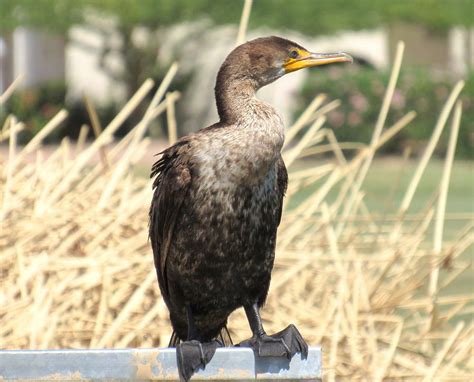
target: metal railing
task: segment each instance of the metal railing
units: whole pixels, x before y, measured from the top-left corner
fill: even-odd
[[[6,350],[0,351],[0,380],[65,380],[124,381],[152,380],[175,381],[179,380],[176,359],[175,349],[169,348],[154,348],[150,349],[111,349],[89,350]],[[308,358],[303,361],[298,353],[291,361],[281,358],[265,358],[255,357],[251,348],[219,348],[210,363],[192,377],[192,381],[214,380],[248,381],[258,379],[284,381],[296,380],[315,381],[321,381],[321,347],[310,347]]]

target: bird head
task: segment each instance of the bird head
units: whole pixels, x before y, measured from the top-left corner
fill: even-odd
[[[342,52],[332,53],[314,53],[309,51],[296,43],[286,39],[274,36],[268,37],[258,38],[247,42],[239,46],[231,52],[226,60],[227,64],[233,67],[232,71],[240,76],[246,76],[250,77],[261,87],[274,81],[284,75],[301,69],[341,62],[353,62],[352,56]]]

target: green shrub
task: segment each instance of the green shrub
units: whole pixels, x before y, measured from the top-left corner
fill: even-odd
[[[35,134],[61,109],[65,99],[66,93],[66,88],[62,82],[52,82],[43,86],[16,91],[10,98],[1,112],[0,117],[1,125],[8,114],[13,114],[21,121],[25,123],[25,128],[20,135],[20,142],[23,143]]]
[[[25,129],[20,133],[18,138],[20,144],[26,144],[60,109],[65,108],[69,114],[67,120],[47,137],[46,143],[57,143],[64,137],[77,138],[82,124],[90,125],[90,119],[82,99],[72,101],[67,98],[67,85],[63,82],[57,81],[55,82],[47,82],[35,87],[15,91],[4,106],[4,109],[0,108],[0,130],[8,114],[13,114],[21,121],[25,123]],[[95,105],[99,119],[104,128],[118,113],[124,104],[110,103],[103,105]],[[116,137],[122,137],[130,131],[141,118],[146,108],[146,104],[140,104],[115,133]],[[167,131],[166,112],[153,121],[150,130],[151,136],[166,136]],[[151,100],[158,86],[166,74],[168,67],[156,65],[149,75],[155,82],[155,88],[147,96],[147,100]],[[190,81],[190,75],[180,75],[175,78],[170,90],[183,91]],[[93,135],[92,130],[89,134],[90,139]],[[133,89],[132,94],[137,89]]]
[[[339,141],[369,142],[377,119],[388,81],[389,73],[363,67],[332,66],[321,70],[315,70],[311,72],[300,94],[299,106],[294,115],[299,115],[304,107],[312,100],[317,93],[326,93],[330,99],[341,99],[342,105],[328,114],[327,125],[333,129]],[[388,127],[412,109],[418,113],[415,120],[382,148],[380,152],[389,153],[401,152],[406,147],[410,147],[415,154],[421,153],[432,132],[437,119],[455,81],[446,77],[436,76],[427,70],[402,68],[386,124]],[[474,158],[474,72],[470,72],[461,96],[463,103],[463,113],[456,153],[458,158]],[[436,155],[443,155],[446,150],[449,128],[446,128],[436,149]]]
[[[51,120],[58,111],[64,108],[68,111],[69,115],[65,122],[51,133],[46,139],[46,143],[57,143],[65,136],[75,139],[79,134],[80,129],[83,124],[90,124],[90,120],[83,101],[79,100],[71,102],[67,102],[66,97],[67,92],[66,85],[62,82],[49,82],[36,87],[16,91],[7,102],[3,110],[0,110],[0,126],[2,126],[6,118],[9,114],[13,114],[21,121],[25,123],[25,129],[20,132],[18,139],[20,144],[25,144],[41,129]],[[119,106],[111,103],[107,105],[96,108],[98,115],[103,127],[107,125],[119,111]],[[124,125],[116,134],[122,135],[130,129],[132,122],[126,121]],[[93,133],[89,131],[89,138],[91,138]]]

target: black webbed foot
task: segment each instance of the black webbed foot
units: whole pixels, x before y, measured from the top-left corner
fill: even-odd
[[[189,340],[177,345],[176,349],[178,368],[180,374],[180,378],[185,381],[189,381],[192,375],[199,369],[204,369],[206,365],[210,362],[217,348],[223,346],[219,341],[215,340],[211,342],[202,343],[196,340]]]
[[[308,355],[308,346],[295,326],[291,324],[285,329],[275,334],[271,335],[263,334],[254,336],[248,340],[241,342],[240,346],[252,347],[257,355],[263,357],[286,357],[290,359],[297,353],[301,354],[303,359],[306,359]]]

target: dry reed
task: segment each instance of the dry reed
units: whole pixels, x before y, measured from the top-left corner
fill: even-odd
[[[463,84],[455,87],[440,117],[430,143],[397,214],[384,216],[382,220],[367,208],[363,182],[377,149],[412,120],[415,113],[410,113],[394,125],[383,129],[401,60],[399,52],[395,69],[370,145],[349,146],[358,152],[351,160],[346,158],[333,133],[324,128],[325,114],[338,103],[324,104],[324,96],[317,96],[288,132],[284,155],[290,167],[290,185],[286,202],[315,182],[321,182],[319,188],[305,197],[295,209],[285,211],[281,225],[272,284],[263,316],[268,333],[280,330],[291,322],[296,324],[310,344],[323,344],[326,380],[438,380],[467,379],[474,370],[472,355],[474,329],[472,321],[452,325],[453,320],[472,312],[473,295],[448,295],[442,292],[470,265],[459,258],[474,241],[472,215],[462,215],[469,222],[454,241],[442,241],[445,204],[461,108],[459,103],[452,124],[451,139],[439,196],[422,213],[408,214],[408,208],[419,181]],[[166,346],[170,335],[168,313],[158,291],[147,233],[147,210],[151,196],[151,182],[135,174],[133,169],[149,142],[144,136],[150,121],[165,110],[173,130],[170,140],[176,139],[173,105],[178,95],[165,91],[177,69],[174,65],[141,120],[129,134],[119,141],[113,141],[112,134],[152,89],[153,82],[148,80],[114,120],[103,131],[96,119],[92,118],[96,139],[90,146],[83,145],[89,127],[83,127],[76,146],[66,140],[46,159],[40,143],[67,117],[63,110],[24,148],[17,146],[16,135],[22,125],[12,115],[4,128],[9,144],[8,156],[0,158],[0,279],[0,347],[25,349],[151,346]],[[299,159],[315,152],[324,141],[336,160],[307,169],[296,167]],[[241,310],[230,317],[230,329],[236,342],[249,336],[249,329]],[[332,203],[326,197],[332,189],[338,196]],[[309,126],[301,141],[296,138],[300,130]],[[436,227],[434,240],[429,236],[432,225]]]

